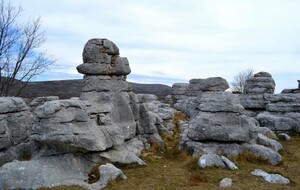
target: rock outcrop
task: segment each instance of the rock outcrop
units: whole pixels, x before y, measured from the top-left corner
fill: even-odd
[[[112,177],[101,176],[101,180],[92,185],[85,183],[92,167],[97,164],[104,164],[108,162],[126,164],[132,163],[145,164],[139,157],[142,150],[152,142],[162,143],[159,132],[168,130],[163,126],[172,120],[174,110],[160,103],[155,96],[142,95],[138,96],[132,92],[130,84],[126,80],[126,76],[131,72],[127,58],[120,57],[118,47],[112,42],[106,39],[91,39],[86,44],[83,51],[83,63],[77,67],[78,72],[84,74],[83,85],[80,97],[60,101],[57,97],[43,97],[35,99],[29,104],[30,109],[21,98],[0,98],[0,144],[1,172],[0,188],[16,188],[35,189],[41,187],[51,187],[61,185],[78,185],[90,189],[100,189],[116,176],[112,173]],[[98,169],[101,173],[103,167]],[[15,176],[14,179],[8,176]],[[12,160],[20,160],[12,162]]]
[[[265,72],[259,72],[251,78],[246,81],[245,90],[245,94],[238,94],[239,98],[242,105],[246,110],[244,113],[249,116],[253,117],[259,121],[261,127],[266,127],[274,131],[293,131],[300,132],[300,124],[299,120],[300,112],[300,95],[296,93],[291,93],[273,94],[274,92],[275,83],[270,74]]]
[[[266,72],[260,72],[253,75],[255,76],[251,78],[246,81],[245,88],[244,90],[246,94],[262,94],[266,93],[269,94],[273,94],[275,89],[275,82],[270,74]]]
[[[31,153],[34,148],[31,144],[30,135],[31,135],[32,127],[35,121],[35,118],[26,104],[21,98],[9,97],[5,98],[0,98],[0,166],[7,162],[17,159],[31,159]]]
[[[197,96],[199,92],[218,91],[224,91],[229,88],[228,82],[224,79],[220,77],[209,77],[211,78],[203,79],[190,79],[189,84],[185,83],[175,83],[172,87],[172,96],[173,102],[174,104],[189,97],[195,97]]]
[[[281,161],[281,156],[276,152],[281,149],[281,145],[274,140],[262,138],[266,136],[260,133],[268,133],[268,131],[260,128],[259,122],[255,119],[245,114],[245,109],[240,103],[239,96],[228,92],[224,92],[226,84],[221,80],[220,88],[212,88],[213,91],[198,91],[197,97],[179,101],[175,105],[175,107],[187,114],[190,119],[188,126],[183,128],[180,143],[181,147],[188,150],[195,155],[200,154],[213,153],[221,155],[236,156],[243,152],[247,152],[261,156],[268,160],[271,164],[276,165]]]

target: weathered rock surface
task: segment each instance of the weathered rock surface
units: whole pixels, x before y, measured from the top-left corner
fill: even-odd
[[[214,91],[224,91],[229,88],[228,82],[224,79],[220,77],[209,77],[211,78],[203,79],[191,79],[189,82],[189,84],[186,90],[186,95],[189,96],[197,96],[199,92]]]
[[[221,156],[221,157],[216,154],[214,154],[208,153],[210,154],[205,154],[200,157],[198,161],[198,166],[201,168],[213,167],[214,166],[216,167],[227,168],[231,170],[236,170],[239,168],[236,165],[227,158],[223,156]]]
[[[199,158],[198,163],[199,167],[203,168],[215,166],[217,167],[226,168],[226,166],[222,159],[218,155],[214,154],[206,154],[204,155],[203,155]]]
[[[270,74],[266,72],[261,72],[257,73],[251,78],[246,81],[245,88],[244,90],[246,94],[265,94],[263,93],[273,94],[275,89],[275,82]]]
[[[171,96],[172,94],[173,103],[175,103],[179,100],[186,98],[186,91],[189,84],[187,83],[176,83],[172,85],[172,91]]]
[[[266,160],[271,164],[274,165],[278,165],[282,159],[281,155],[272,149],[269,148],[261,145],[253,144],[244,144],[241,146],[242,152],[247,152],[251,154],[255,155],[262,158]]]
[[[81,152],[96,151],[102,151],[112,146],[113,142],[108,138],[106,133],[96,124],[94,120],[91,120],[89,116],[86,112],[84,102],[77,100],[57,100],[55,101],[46,102],[44,105],[37,107],[34,113],[39,120],[40,121],[33,126],[32,139],[41,144],[52,148],[56,148],[63,152],[77,152],[81,149]]]
[[[260,133],[258,134],[257,143],[263,145],[272,149],[277,152],[283,149],[283,147],[280,143],[275,140],[271,139]]]
[[[253,124],[246,116],[233,113],[216,113],[202,112],[196,117],[190,120],[189,130],[188,132],[188,136],[191,140],[198,141],[213,141],[234,142],[248,142],[254,138],[258,134],[251,129]]]
[[[40,158],[35,160],[35,159],[28,161],[15,161],[8,163],[4,165],[0,168],[0,189],[36,189],[40,187],[53,187],[63,185],[79,185],[81,186],[85,184],[83,181],[87,179],[87,175],[93,163],[87,161],[82,157],[76,157],[73,155],[68,154],[66,155]]]
[[[297,127],[297,122],[293,119],[292,118],[283,116],[284,115],[273,114],[269,112],[263,112],[259,114],[258,114],[256,118],[260,123],[260,124],[262,127],[266,127],[272,130],[277,131],[290,131]]]
[[[233,170],[238,170],[238,167],[230,160],[224,156],[221,156],[222,161],[223,161],[228,169]]]
[[[285,184],[289,184],[290,183],[289,179],[286,178],[278,174],[270,174],[262,170],[258,169],[257,169],[253,171],[252,170],[251,174],[257,176],[263,177],[266,182],[271,183]]]
[[[108,162],[125,164],[136,163],[140,165],[145,165],[145,162],[138,157],[141,153],[144,148],[144,146],[143,142],[136,138],[133,138],[133,139],[126,141],[121,145],[117,146],[116,146],[110,150],[100,153],[100,156],[108,160]]]
[[[99,168],[99,171],[100,177],[99,181],[94,184],[90,185],[89,184],[89,189],[95,190],[104,188],[105,187],[112,181],[118,178],[125,180],[127,179],[127,178],[121,170],[117,168],[113,165],[109,163],[105,165],[101,165]]]
[[[106,39],[90,39],[86,44],[83,51],[83,61],[84,63],[78,66],[77,69],[79,73],[90,75],[114,75],[118,76],[123,75],[127,75],[131,72],[127,58],[119,57],[119,50],[117,46],[113,42]]]
[[[9,97],[0,98],[0,166],[7,162],[11,161],[15,159],[24,159],[32,156],[31,155],[32,148],[30,141],[30,136],[32,128],[33,122],[34,124],[35,119],[29,108],[26,104],[21,98]]]

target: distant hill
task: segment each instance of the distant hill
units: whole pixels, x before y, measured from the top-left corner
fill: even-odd
[[[79,97],[83,80],[81,79],[77,79],[75,80],[66,80],[52,81],[32,82],[28,83],[28,84],[25,89],[21,92],[20,97],[32,99],[36,97],[45,96],[59,96],[60,99],[68,99],[72,97]],[[161,97],[171,94],[171,87],[166,85],[158,84],[146,84],[130,83],[132,87],[133,92],[137,94],[153,94],[158,96]]]

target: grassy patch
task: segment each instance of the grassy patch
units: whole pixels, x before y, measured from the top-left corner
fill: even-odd
[[[284,162],[278,166],[272,166],[265,159],[249,154],[242,154],[235,158],[231,158],[240,169],[236,171],[231,171],[226,169],[216,168],[200,169],[197,164],[198,160],[197,158],[193,158],[185,153],[184,151],[175,151],[172,140],[177,141],[176,133],[174,133],[175,138],[170,138],[164,139],[169,146],[171,145],[171,149],[165,148],[164,152],[161,150],[158,151],[159,157],[147,161],[147,166],[138,166],[133,169],[128,168],[128,166],[121,168],[128,178],[127,180],[121,181],[108,186],[105,190],[121,190],[119,189],[129,190],[133,189],[138,190],[160,190],[177,189],[189,190],[204,189],[219,189],[219,183],[223,178],[228,177],[233,180],[233,186],[229,189],[237,190],[244,189],[279,190],[283,189],[292,190],[300,189],[300,138],[299,134],[292,135],[292,141],[287,142],[281,141],[284,147],[282,154]],[[292,183],[290,185],[270,184],[264,182],[262,178],[253,176],[249,173],[255,169],[262,169],[271,173],[278,173],[290,179]],[[154,150],[154,155],[156,155]]]

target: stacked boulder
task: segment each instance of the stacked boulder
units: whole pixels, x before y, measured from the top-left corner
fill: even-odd
[[[229,92],[220,91],[220,88],[208,88],[199,91],[197,97],[192,100],[181,101],[175,105],[176,107],[187,114],[190,119],[188,126],[182,127],[182,135],[180,140],[180,144],[183,149],[187,149],[195,155],[207,153],[222,154],[230,156],[236,156],[243,152],[249,152],[265,158],[272,164],[275,165],[279,163],[282,157],[277,153],[278,149],[274,150],[270,144],[274,143],[273,140],[267,138],[266,142],[261,141],[260,139],[265,137],[259,127],[259,123],[254,119],[244,114],[244,107],[240,104],[238,96]],[[215,81],[216,85],[218,81],[224,81],[219,79]],[[222,82],[220,86],[226,87]],[[280,147],[279,143],[275,142]]]
[[[300,114],[300,95],[297,93],[290,93],[274,94],[275,83],[270,73],[264,72],[259,72],[251,78],[246,81],[245,89],[245,93],[239,95],[241,103],[246,110],[244,113],[258,120],[261,127],[266,127],[274,131],[293,131],[300,132],[300,122],[299,118]]]
[[[256,117],[262,127],[267,127],[274,131],[295,131],[299,133],[300,133],[300,94],[295,93],[293,94],[281,94],[269,95],[265,95],[265,97],[268,103],[266,104],[265,111],[259,113]]]
[[[185,83],[175,83],[172,87],[172,96],[173,102],[174,104],[178,102],[187,98],[191,98],[196,97],[199,92],[214,91],[224,91],[229,88],[229,86],[226,80],[220,77],[209,77],[211,78],[203,79],[190,79],[189,84]]]
[[[129,84],[126,80],[126,76],[131,72],[127,58],[120,57],[118,47],[112,42],[106,39],[91,39],[86,43],[83,53],[83,63],[77,67],[78,71],[85,75],[81,94],[79,98],[60,100],[56,97],[48,97],[38,98],[32,101],[30,109],[21,98],[0,98],[0,140],[1,144],[0,153],[1,162],[0,175],[0,188],[16,189],[20,188],[29,189],[35,189],[41,187],[52,187],[62,185],[78,185],[90,189],[100,189],[103,185],[87,184],[88,175],[91,171],[93,166],[109,162],[126,164],[131,163],[146,164],[138,157],[145,146],[156,140],[160,142],[159,129],[163,127],[163,120],[156,114],[149,111],[143,100],[133,93]]]
[[[244,90],[246,94],[273,94],[275,89],[275,82],[272,77],[270,73],[264,72],[260,72],[255,74],[254,75],[254,76],[248,79],[247,79]]]

